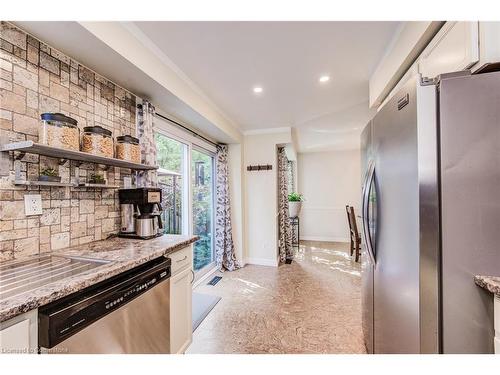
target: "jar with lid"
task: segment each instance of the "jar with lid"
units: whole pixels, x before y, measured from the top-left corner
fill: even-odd
[[[84,128],[82,138],[82,151],[95,155],[113,158],[113,143],[112,132],[100,126],[89,126]]]
[[[78,151],[79,149],[79,131],[76,120],[61,113],[43,113],[41,116],[41,125],[39,129],[39,143],[49,146]]]
[[[141,161],[140,148],[139,143],[139,139],[129,135],[120,136],[116,137],[116,158],[119,159],[128,161],[136,163],[140,163]]]

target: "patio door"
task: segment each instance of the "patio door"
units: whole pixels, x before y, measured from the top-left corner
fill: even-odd
[[[155,126],[158,162],[159,166],[158,175],[159,184],[163,188],[164,212],[164,219],[167,234],[197,235],[201,238],[194,245],[193,253],[195,281],[215,269],[214,242],[214,230],[215,212],[214,208],[215,186],[215,146],[206,142],[171,124],[163,118],[156,116],[155,121]]]
[[[214,154],[201,148],[193,147],[191,154],[191,171],[192,205],[193,233],[201,238],[194,244],[194,269],[197,279],[215,266],[214,247]]]

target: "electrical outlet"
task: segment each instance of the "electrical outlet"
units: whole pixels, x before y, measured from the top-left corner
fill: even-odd
[[[26,216],[33,215],[41,215],[42,213],[42,204],[41,195],[39,194],[36,194],[32,195],[26,195],[24,196],[25,208],[25,214]]]
[[[129,177],[127,176],[123,178],[124,186],[125,189],[131,188],[132,186],[132,181],[131,177]]]

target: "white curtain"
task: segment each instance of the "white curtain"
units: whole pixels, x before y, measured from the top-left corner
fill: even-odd
[[[231,213],[229,191],[228,158],[228,145],[218,145],[216,159],[216,207],[215,230],[215,243],[216,263],[218,268],[222,271],[227,270],[232,271],[241,267],[236,260],[235,251],[232,235]]]
[[[157,151],[154,137],[153,126],[155,111],[154,107],[148,100],[143,100],[142,104],[138,104],[137,129],[137,136],[140,140],[141,156],[141,163],[152,166],[157,166]],[[151,171],[140,171],[138,174],[137,183],[137,187],[154,187],[158,186],[157,177],[157,172],[153,170]]]
[[[288,191],[288,161],[285,150],[282,146],[278,150],[278,180],[279,185],[278,189],[279,195],[278,199],[279,213],[278,217],[279,239],[279,251],[280,261],[284,262],[288,259],[292,259],[292,245],[291,228],[289,214]]]

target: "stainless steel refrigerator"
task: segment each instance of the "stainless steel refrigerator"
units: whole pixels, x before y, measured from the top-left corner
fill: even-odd
[[[493,353],[493,297],[474,284],[473,275],[500,275],[500,121],[500,72],[472,75],[462,72],[441,76],[431,81],[414,76],[383,107],[366,127],[361,135],[363,180],[362,195],[363,244],[362,249],[363,329],[367,348],[370,353]]]

